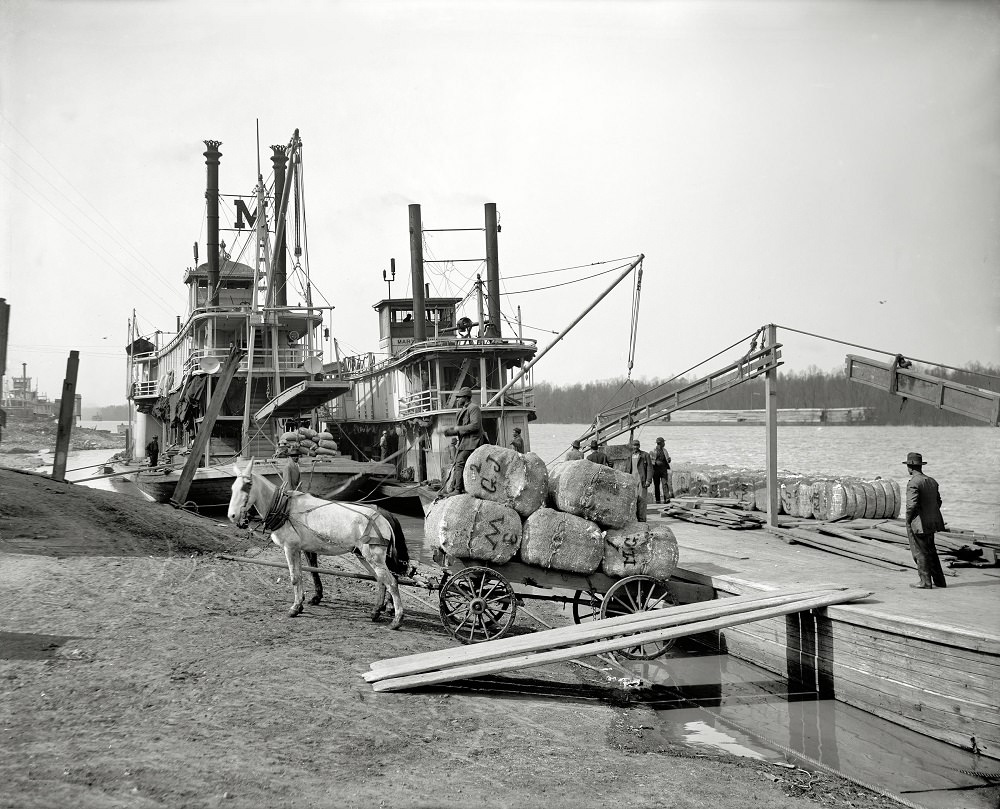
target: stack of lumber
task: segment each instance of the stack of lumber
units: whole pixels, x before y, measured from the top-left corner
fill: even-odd
[[[756,529],[761,528],[765,521],[762,517],[750,513],[737,507],[735,499],[728,502],[723,499],[699,500],[681,498],[673,500],[661,511],[661,516],[670,517],[686,521],[735,530]]]
[[[705,632],[867,598],[871,593],[865,590],[849,590],[830,586],[792,589],[747,595],[641,612],[510,638],[373,662],[363,677],[378,691],[395,691],[566,661]]]

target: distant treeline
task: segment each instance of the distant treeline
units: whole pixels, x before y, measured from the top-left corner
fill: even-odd
[[[83,407],[81,412],[83,421],[127,421],[129,413],[129,405],[121,404],[123,405],[109,405],[101,407]]]
[[[873,409],[871,423],[891,425],[945,426],[966,426],[984,424],[976,420],[892,395],[869,386],[847,381],[845,370],[824,372],[815,367],[801,373],[779,371],[777,386],[778,408],[831,408],[864,407]],[[605,412],[616,405],[633,404],[642,405],[694,381],[694,377],[665,383],[657,379],[639,379],[623,384],[623,379],[605,380],[567,386],[554,386],[543,382],[535,384],[535,403],[539,422],[592,424],[596,413]],[[763,376],[711,397],[687,409],[732,410],[758,410],[764,407],[764,380]],[[961,371],[951,371],[941,368],[921,369],[925,373],[976,387],[1000,392],[1000,368],[973,363]]]

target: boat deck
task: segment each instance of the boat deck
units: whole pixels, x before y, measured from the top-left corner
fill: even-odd
[[[946,568],[947,589],[917,590],[908,586],[918,580],[915,570],[893,571],[787,541],[764,530],[730,530],[663,517],[651,508],[650,520],[668,523],[680,546],[680,564],[676,578],[712,586],[720,596],[800,585],[831,584],[873,591],[867,601],[829,607],[817,615],[793,616],[723,630],[720,640],[728,652],[818,691],[902,725],[994,759],[1000,759],[1000,621],[1000,568]]]

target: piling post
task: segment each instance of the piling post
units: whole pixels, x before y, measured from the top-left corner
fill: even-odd
[[[778,515],[779,493],[777,475],[777,366],[765,372],[765,391],[766,459],[767,494],[768,502],[768,525],[778,527]],[[775,324],[767,324],[766,329],[766,346],[771,348],[777,345]]]
[[[76,397],[76,389],[79,361],[79,352],[73,349],[69,354],[66,373],[63,384],[52,476],[53,480],[64,481],[67,463],[67,459],[74,416]]]

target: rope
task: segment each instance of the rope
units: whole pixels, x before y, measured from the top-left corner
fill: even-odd
[[[863,350],[879,353],[890,356],[900,356],[898,352],[879,349],[845,341],[830,337],[796,329],[785,326],[776,326],[788,331]],[[922,364],[970,374],[991,379],[1000,380],[999,376],[957,367],[913,357],[906,358]]]

